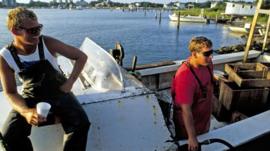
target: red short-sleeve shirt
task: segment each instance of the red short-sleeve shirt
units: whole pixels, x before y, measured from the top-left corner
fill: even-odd
[[[191,71],[186,63],[183,63],[177,71],[172,84],[172,90],[174,105],[175,106],[174,119],[176,125],[177,131],[181,130],[181,136],[186,137],[187,135],[184,127],[184,123],[182,119],[181,104],[190,104],[192,107],[192,111],[195,129],[198,135],[208,131],[210,126],[211,105],[212,93],[212,76],[211,76],[213,68],[213,64],[210,64],[210,68],[211,72],[206,68],[208,67],[203,67],[193,68],[195,73],[201,82],[203,87],[207,87],[207,98],[203,97],[202,92],[200,86],[198,82]]]

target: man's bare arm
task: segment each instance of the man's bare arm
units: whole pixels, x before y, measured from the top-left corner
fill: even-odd
[[[61,87],[62,89],[63,90],[67,92],[71,89],[73,84],[76,80],[81,72],[87,60],[87,55],[78,49],[69,45],[66,44],[60,41],[50,37],[44,36],[45,43],[48,48],[52,54],[56,56],[56,53],[58,53],[70,59],[75,60],[75,63],[73,69],[69,78],[65,84]]]
[[[33,125],[37,125],[38,123],[38,116],[34,107],[33,109],[27,107],[27,106],[24,99],[18,94],[17,89],[14,71],[10,68],[4,59],[0,55],[0,75],[3,92],[6,97],[12,106],[14,110],[15,110],[19,113],[24,117],[25,117],[28,123]]]
[[[10,68],[4,59],[0,55],[0,72],[1,82],[4,94],[8,99],[13,108],[14,109],[20,113],[24,112],[22,111],[28,108],[23,98],[18,94],[17,89],[15,77],[14,71]]]
[[[193,116],[192,113],[191,109],[191,105],[187,104],[182,104],[181,106],[182,112],[182,116],[186,130],[188,135],[188,139],[189,149],[190,151],[194,151],[198,149],[198,143],[195,129],[194,124]]]

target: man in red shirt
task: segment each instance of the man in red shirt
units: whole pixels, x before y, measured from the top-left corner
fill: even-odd
[[[213,53],[212,46],[212,42],[208,39],[204,37],[196,37],[192,38],[189,44],[189,48],[191,55],[180,67],[177,71],[174,79],[172,85],[172,91],[174,107],[174,117],[176,133],[176,137],[179,139],[188,139],[188,147],[190,151],[194,151],[198,149],[198,141],[196,136],[209,131],[210,123],[211,110],[211,106],[213,90],[213,76],[212,53]]]

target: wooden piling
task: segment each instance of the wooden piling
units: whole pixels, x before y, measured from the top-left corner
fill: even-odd
[[[161,20],[162,14],[160,9],[159,18],[159,24],[161,24]]]
[[[179,30],[180,22],[180,10],[178,14],[177,25],[177,30]]]
[[[144,16],[146,16],[146,7],[144,10]]]

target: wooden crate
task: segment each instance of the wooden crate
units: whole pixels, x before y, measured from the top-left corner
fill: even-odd
[[[258,113],[261,112],[267,108],[267,103],[269,103],[268,98],[269,92],[269,88],[260,88],[256,87],[250,88],[242,88],[238,86],[235,82],[221,82],[220,87],[220,91],[219,100],[227,110],[234,111],[239,111],[247,115],[253,115]]]
[[[270,63],[261,63],[269,68],[268,69],[267,79],[270,79]]]
[[[230,80],[234,81],[240,87],[270,87],[270,79],[269,68],[263,64],[259,63],[238,63],[236,64],[226,64],[225,67],[225,71],[228,75]]]

